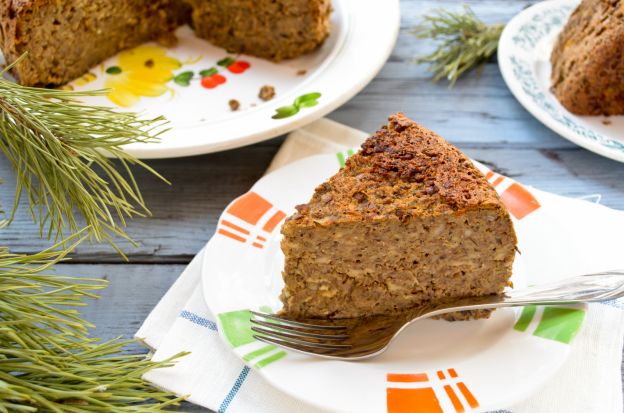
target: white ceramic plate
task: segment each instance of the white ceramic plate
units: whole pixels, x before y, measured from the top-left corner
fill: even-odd
[[[178,44],[168,48],[149,43],[106,60],[87,74],[69,84],[74,90],[112,88],[108,96],[83,99],[86,103],[99,104],[142,113],[145,118],[163,115],[169,120],[171,129],[162,135],[162,142],[127,145],[125,149],[130,153],[141,158],[161,158],[194,155],[239,147],[281,135],[314,121],[340,106],[362,89],[375,76],[387,59],[395,43],[399,27],[399,0],[384,0],[383,7],[376,0],[333,0],[332,32],[319,50],[296,59],[275,63],[245,55],[233,55],[194,36],[192,30],[185,26],[177,30]],[[258,97],[260,88],[265,85],[274,86],[276,94],[273,99],[265,102]],[[287,117],[275,120],[276,108],[291,107]],[[241,103],[238,111],[231,111],[229,104],[231,98]],[[299,110],[296,114],[292,107],[296,101]]]
[[[518,14],[506,25],[499,42],[498,55],[499,66],[505,81],[516,98],[530,113],[545,125],[563,137],[589,150],[617,161],[624,162],[624,116],[577,116],[567,111],[550,91],[551,82],[550,77],[551,70],[550,55],[557,36],[563,28],[569,16],[578,4],[580,0],[552,0],[537,3]]]
[[[314,358],[276,348],[254,340],[250,331],[249,310],[277,311],[281,306],[278,296],[283,286],[281,275],[284,257],[281,252],[279,229],[286,215],[294,211],[294,205],[307,202],[315,186],[336,172],[345,154],[315,156],[295,162],[264,177],[253,186],[252,190],[231,203],[220,218],[216,233],[206,249],[203,264],[203,294],[210,309],[217,318],[220,336],[246,364],[255,369],[274,386],[296,398],[326,410],[346,412],[395,412],[412,411],[433,412],[454,412],[502,408],[527,397],[555,372],[569,355],[569,344],[580,328],[584,317],[584,307],[508,309],[496,311],[490,319],[455,323],[427,320],[413,324],[382,356],[362,362],[345,362]],[[516,261],[513,278],[516,287],[542,283],[553,279],[537,273],[524,273],[520,268],[547,268],[547,275],[557,278],[557,270],[574,272],[574,260],[560,258],[561,253],[574,257],[574,247],[565,245],[566,240],[574,239],[555,208],[546,208],[525,188],[509,179],[484,170],[505,201],[514,218],[522,252]],[[565,248],[553,251],[553,244]],[[543,233],[558,235],[549,239]]]

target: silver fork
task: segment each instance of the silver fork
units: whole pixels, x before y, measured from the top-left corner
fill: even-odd
[[[510,292],[504,295],[494,295],[463,298],[436,305],[427,305],[390,315],[380,315],[361,318],[324,320],[317,319],[303,320],[293,320],[273,314],[267,314],[252,311],[251,321],[252,325],[251,329],[256,333],[253,337],[264,342],[277,345],[298,352],[326,358],[349,360],[359,360],[377,356],[387,349],[392,340],[398,336],[406,327],[415,321],[452,312],[532,305],[548,305],[603,301],[624,297],[624,269],[604,272],[573,277],[550,283]]]

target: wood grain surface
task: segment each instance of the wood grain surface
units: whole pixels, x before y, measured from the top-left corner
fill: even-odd
[[[360,93],[327,117],[371,133],[383,123],[388,114],[401,111],[439,133],[474,158],[502,173],[529,185],[566,196],[577,197],[592,194],[602,194],[602,204],[624,211],[624,165],[589,152],[560,137],[533,118],[513,97],[504,83],[495,61],[487,63],[479,77],[472,73],[450,90],[445,83],[431,84],[425,66],[413,64],[414,58],[431,50],[432,42],[416,39],[411,33],[424,14],[438,7],[460,9],[462,1],[452,0],[402,0],[401,34],[390,59],[375,79]],[[181,159],[157,160],[148,163],[173,182],[171,187],[138,170],[137,178],[153,216],[146,219],[135,219],[129,223],[128,233],[139,243],[137,248],[121,243],[130,260],[127,264],[106,245],[81,245],[70,264],[58,265],[58,271],[70,275],[90,277],[107,277],[110,287],[84,311],[85,317],[97,325],[94,334],[105,339],[120,336],[130,339],[148,313],[190,260],[202,247],[214,231],[218,216],[227,203],[250,187],[263,173],[284,139],[280,137],[251,146],[220,153]],[[29,253],[38,251],[50,245],[49,241],[40,239],[37,229],[23,207],[14,223],[0,233],[0,245],[8,245],[14,252]],[[473,0],[468,2],[479,16],[489,22],[505,22],[518,12],[535,2],[514,0]],[[14,175],[6,159],[0,156],[0,205],[8,206],[12,204]],[[209,412],[187,403],[181,410],[193,412]],[[143,348],[134,345],[127,351],[144,352]]]

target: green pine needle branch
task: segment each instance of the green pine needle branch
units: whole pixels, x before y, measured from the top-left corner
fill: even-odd
[[[428,38],[440,42],[435,51],[428,55],[417,59],[417,63],[427,63],[435,81],[445,78],[450,82],[450,86],[453,86],[459,77],[471,68],[482,65],[486,61],[496,52],[500,36],[504,27],[503,24],[488,25],[478,18],[468,5],[464,5],[464,13],[458,13],[445,10],[437,10],[432,14],[424,17],[425,23],[413,31],[418,38]]]
[[[101,342],[89,336],[87,329],[92,326],[80,318],[76,307],[84,306],[83,298],[95,297],[94,292],[107,286],[105,280],[77,278],[46,274],[57,263],[63,260],[72,249],[88,236],[86,229],[67,239],[64,244],[72,244],[68,249],[57,251],[61,244],[34,255],[11,254],[6,247],[0,247],[0,412],[53,412],[57,413],[110,412],[129,412],[146,413],[159,412],[181,400],[171,394],[152,387],[140,377],[152,369],[170,366],[173,360],[183,354],[161,362],[150,362],[145,355],[126,355],[121,352],[129,342],[117,340]]]
[[[124,231],[126,217],[150,215],[129,167],[138,165],[162,179],[153,169],[124,151],[121,146],[138,142],[150,142],[156,140],[166,122],[163,117],[143,121],[136,113],[118,112],[106,107],[84,105],[78,102],[81,97],[105,94],[106,90],[81,92],[24,87],[2,78],[8,67],[0,73],[0,149],[16,170],[17,182],[13,209],[8,218],[9,223],[14,219],[20,199],[24,194],[29,203],[31,216],[40,226],[41,236],[58,240],[70,233],[76,233],[82,225],[78,223],[76,211],[83,218],[89,230],[89,237],[98,242],[108,242],[123,255],[113,242],[113,234],[129,239]],[[118,159],[119,165],[115,165],[111,158]]]
[[[8,221],[5,219],[4,218],[5,211],[2,209],[2,205],[0,205],[0,216],[3,218],[0,218],[0,230],[8,225]],[[0,179],[0,186],[3,182],[2,179]]]

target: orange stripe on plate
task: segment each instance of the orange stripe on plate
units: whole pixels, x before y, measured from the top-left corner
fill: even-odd
[[[437,375],[439,379],[444,380],[445,378],[445,376],[443,372],[441,371],[437,371]]]
[[[413,389],[407,388],[387,388],[387,413],[443,413],[437,397],[433,389],[429,387]]]
[[[492,185],[495,187],[499,185],[503,181],[505,177],[501,176],[500,176],[492,182]]]
[[[523,218],[539,208],[541,206],[535,197],[526,189],[518,183],[514,183],[501,194],[501,199],[509,211],[519,220]]]
[[[492,171],[488,171],[485,176],[487,180],[491,179],[494,175],[494,172]]]
[[[255,225],[260,219],[272,206],[270,202],[253,192],[248,192],[237,199],[226,211],[227,212],[252,225]]]
[[[250,233],[249,231],[241,227],[226,220],[223,220],[221,221],[222,225],[229,227],[238,231],[246,235],[249,235]]]
[[[281,211],[277,211],[265,224],[263,228],[263,230],[264,230],[270,233],[278,225],[280,221],[286,217],[285,213]]]
[[[387,381],[392,382],[424,382],[428,381],[428,377],[426,373],[412,374],[397,374],[387,373]]]
[[[223,229],[219,229],[218,232],[220,234],[233,239],[244,243],[246,241],[245,238],[244,238],[240,236]]]
[[[254,247],[262,249],[263,247],[263,245],[255,242],[251,244],[253,245],[251,246],[255,246]]]
[[[465,410],[458,397],[455,392],[450,385],[445,385],[444,388],[455,409],[456,413],[463,413]]]
[[[456,372],[455,369],[451,368],[452,369],[448,369],[449,375],[453,378],[459,377],[458,376]]]
[[[263,242],[267,241],[267,239],[263,237],[258,235],[256,238],[257,239],[261,241],[265,241]]]
[[[470,406],[472,409],[479,407],[479,403],[476,399],[468,389],[466,385],[462,382],[458,382],[457,385],[460,391],[463,395]]]

